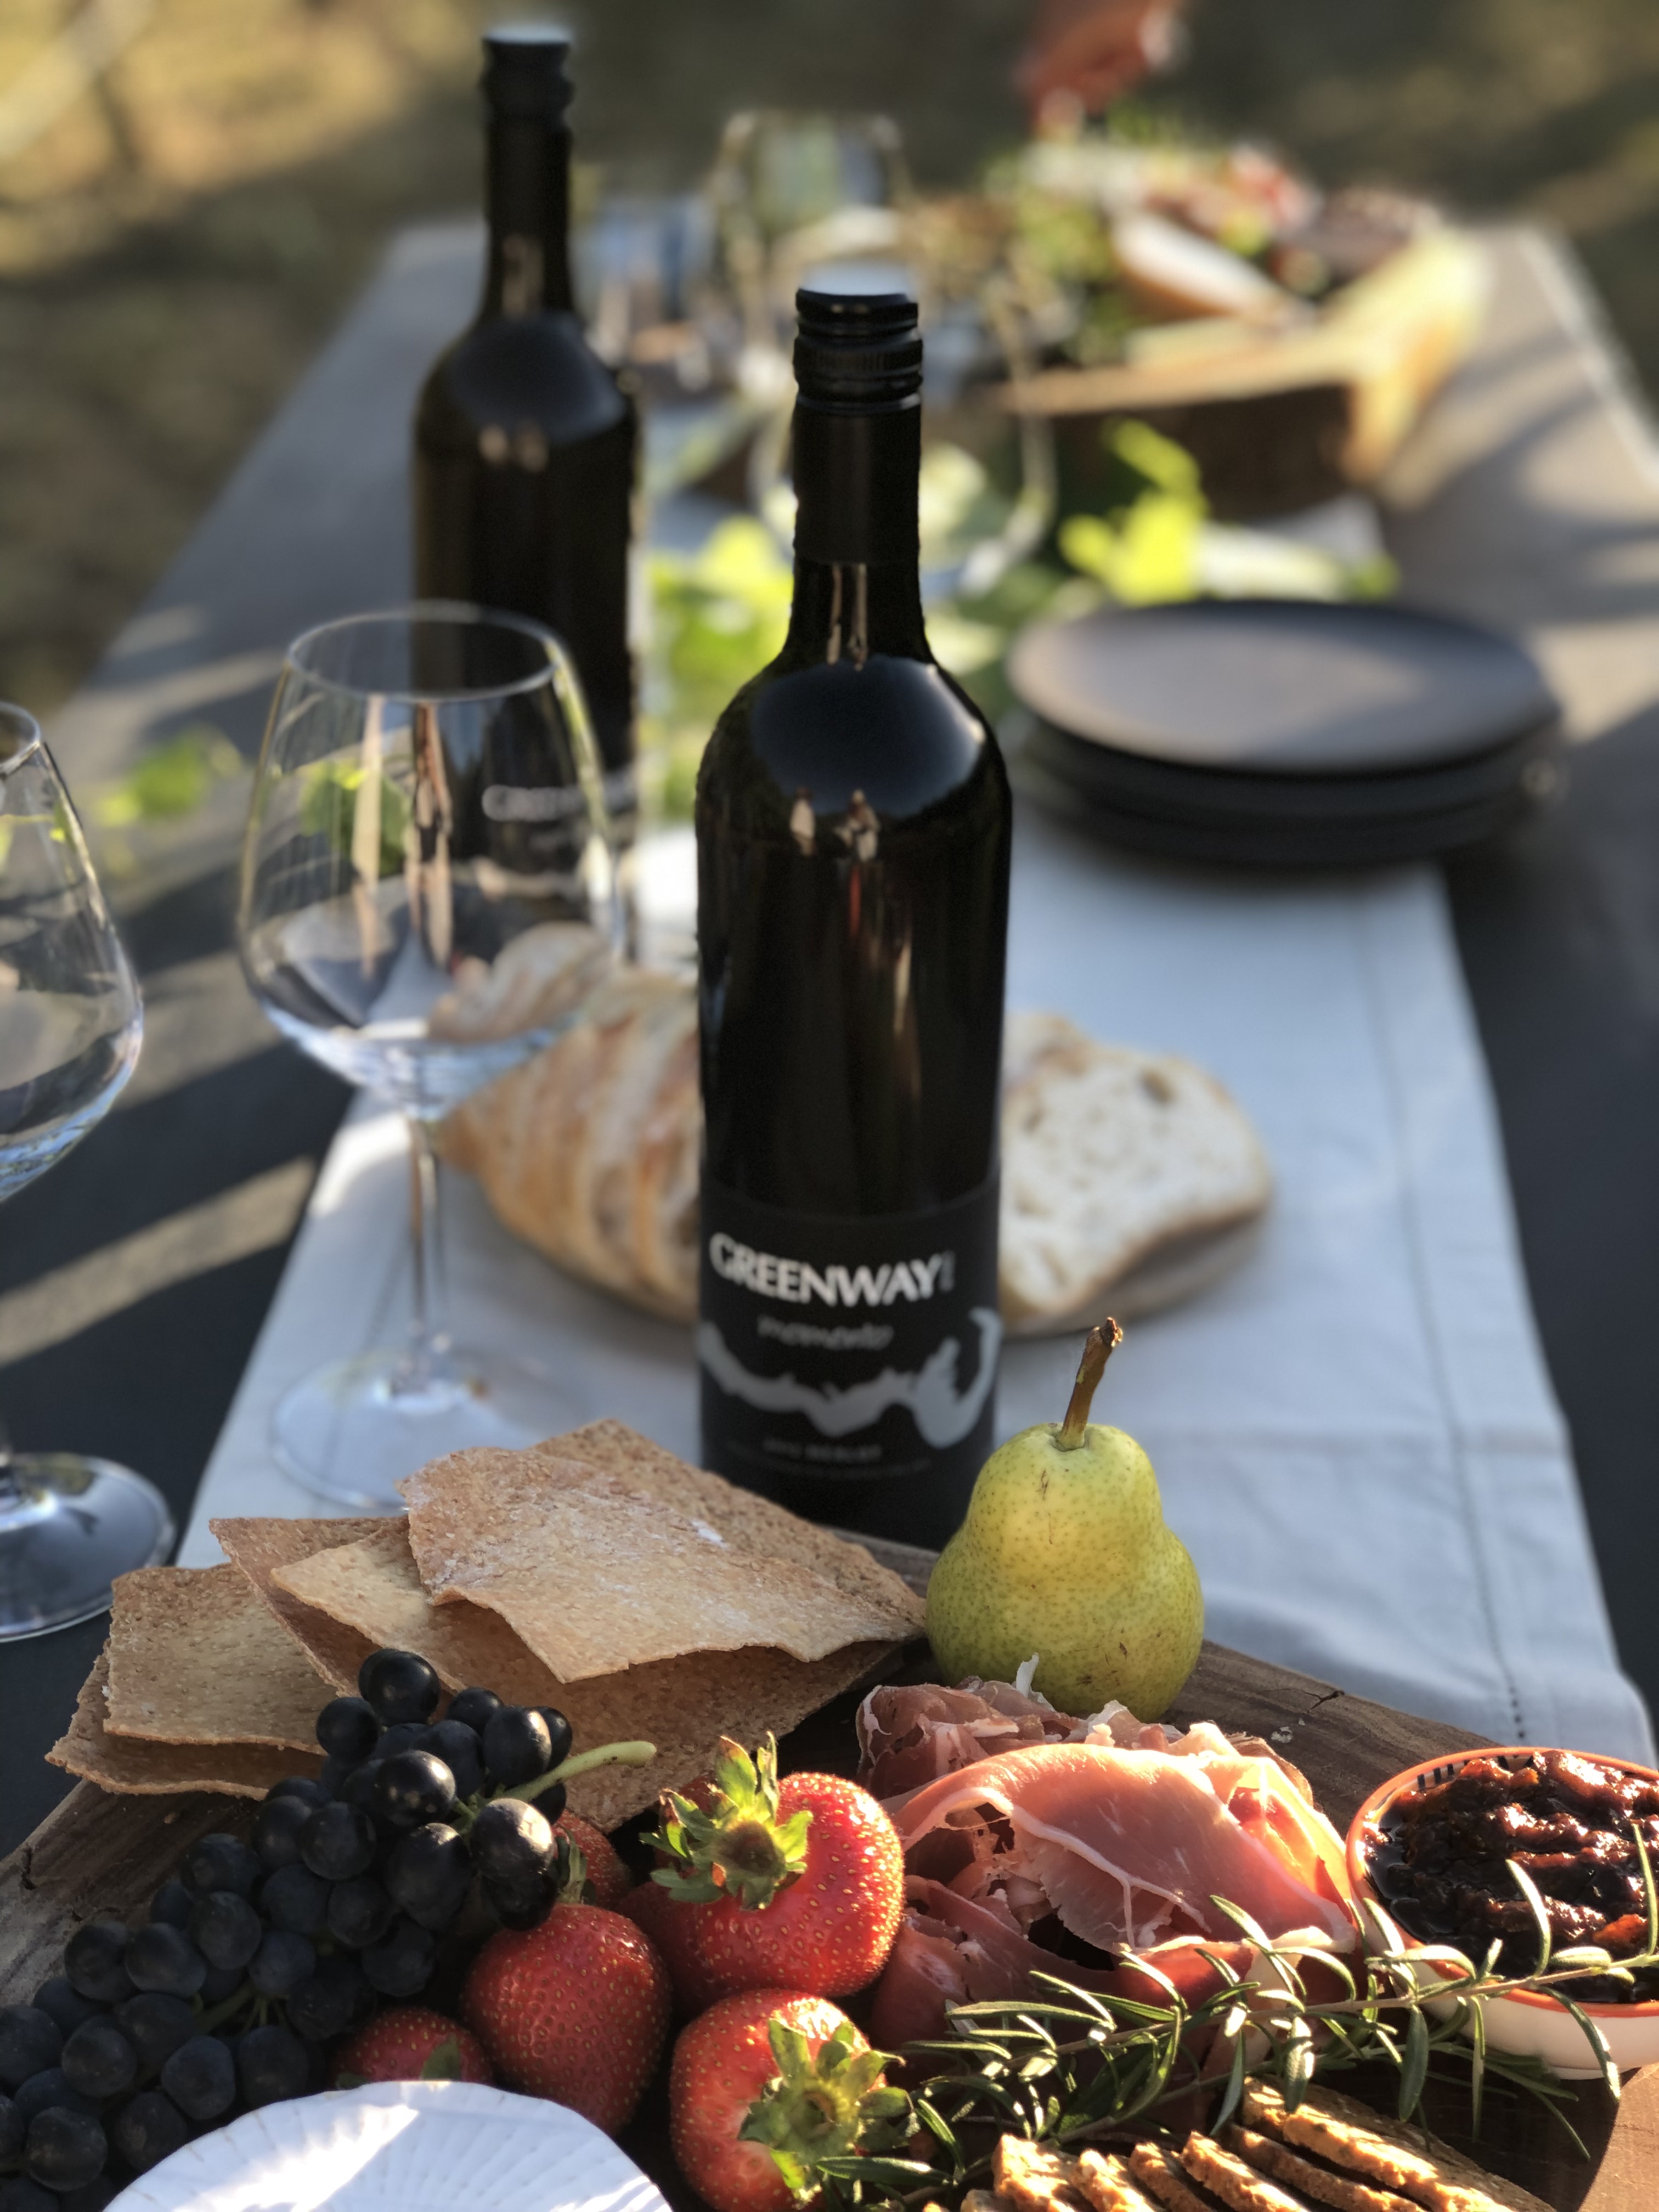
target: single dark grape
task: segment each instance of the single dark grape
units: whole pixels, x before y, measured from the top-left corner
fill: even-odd
[[[32,2006],[48,2014],[65,2037],[86,2019],[99,2016],[104,2008],[75,1991],[66,1978],[60,1975],[49,1978],[34,1994]]]
[[[151,1923],[167,1924],[181,1929],[186,1927],[195,1902],[195,1893],[180,1880],[172,1877],[158,1889],[149,1905],[149,1919]]]
[[[421,1747],[428,1732],[427,1724],[416,1722],[406,1722],[390,1726],[384,1731],[368,1764],[376,1765],[403,1752]]]
[[[571,1724],[566,1715],[556,1708],[545,1707],[538,1709],[549,1731],[550,1747],[549,1765],[555,1766],[561,1765],[570,1754],[574,1741],[574,1734]]]
[[[534,1802],[550,1825],[556,1825],[565,1809],[568,1795],[566,1786],[562,1782],[554,1781],[538,1789]]]
[[[335,1885],[331,1893],[327,1924],[331,1936],[349,1949],[358,1950],[381,1941],[397,1917],[397,1906],[380,1882],[367,1875]]]
[[[10,2097],[0,2094],[0,2167],[13,2166],[21,2155],[27,2132],[27,2124],[19,2113]]]
[[[467,1837],[472,1856],[481,1875],[489,1881],[512,1882],[539,1876],[553,1857],[556,1844],[552,1826],[538,1805],[508,1796],[488,1802],[481,1809]]]
[[[325,1924],[329,1890],[329,1882],[297,1863],[270,1874],[259,1893],[258,1907],[274,1928],[288,1932],[308,1936],[317,1933]]]
[[[331,1754],[323,1762],[319,1778],[332,1800],[340,1797],[349,1779],[359,1768],[362,1762],[344,1759]]]
[[[267,1932],[247,1968],[247,1978],[259,1995],[283,1998],[313,1972],[316,1961],[315,1946],[304,1936],[274,1929]]]
[[[264,1802],[269,1803],[287,1796],[294,1796],[313,1807],[328,1802],[328,1795],[317,1778],[309,1777],[289,1777],[280,1781],[267,1792]]]
[[[267,1870],[258,1854],[247,1844],[228,1834],[214,1833],[199,1839],[185,1855],[182,1869],[184,1881],[197,1896],[222,1891],[249,1897]]]
[[[414,1996],[425,1987],[436,1964],[438,1937],[404,1917],[393,1926],[383,1941],[362,1953],[361,1964],[370,1987],[382,1996],[402,1998]]]
[[[61,2066],[70,2087],[94,2100],[118,2095],[132,2086],[139,2071],[138,2052],[114,2019],[101,2018],[82,2024],[64,2042]]]
[[[116,2021],[134,2047],[145,2070],[155,2072],[172,2052],[195,2033],[196,2015],[191,2005],[180,1996],[158,1992],[144,1992],[125,2001],[115,2014]]]
[[[382,1873],[385,1885],[396,1904],[421,1926],[437,1931],[446,1928],[459,1911],[471,1887],[472,1867],[465,1841],[452,1828],[441,1823],[419,1827],[396,1843]]]
[[[200,1992],[210,1962],[188,1934],[167,1923],[149,1923],[132,1931],[125,1956],[125,1969],[136,1988],[188,1998]],[[202,1901],[192,1899],[192,1923]]]
[[[81,2187],[95,2179],[103,2170],[107,2155],[107,2142],[99,2121],[84,2112],[56,2106],[37,2113],[29,2124],[23,2159],[24,2172],[30,2179],[57,2192]]]
[[[455,1780],[449,1768],[429,1751],[408,1750],[380,1762],[374,1771],[374,1809],[391,1826],[405,1830],[446,1819],[456,1799]]]
[[[315,2041],[325,2041],[343,2033],[361,2011],[373,2005],[373,1992],[356,1960],[337,1954],[319,1959],[315,1973],[289,1996],[286,2005],[288,2021],[297,2034]]]
[[[252,1845],[265,1869],[273,1870],[297,1863],[300,1856],[299,1838],[314,1808],[304,1800],[290,1796],[265,1801],[256,1817],[252,1834]]]
[[[78,1995],[104,2003],[116,2003],[134,1992],[124,1960],[128,1937],[127,1927],[120,1922],[100,1919],[85,1923],[70,1940],[64,1954],[66,1976]]]
[[[60,2198],[20,2172],[0,2181],[0,2212],[58,2212]]]
[[[64,2045],[64,2033],[52,2014],[37,2005],[13,2005],[0,2008],[0,2087],[15,2090],[33,2075],[58,2063]]]
[[[210,1966],[239,1970],[245,1967],[258,1949],[264,1931],[258,1912],[246,1898],[230,1892],[210,1892],[200,1899],[191,1918],[190,1936]]]
[[[189,2138],[191,2130],[187,2118],[174,2103],[159,2089],[143,2090],[130,2100],[112,2120],[110,2133],[116,2150],[140,2174],[178,2151]]]
[[[39,2112],[58,2105],[89,2113],[96,2114],[95,2103],[71,2087],[59,2066],[53,2066],[33,2076],[15,2091],[13,2101],[27,2126]]]
[[[464,1800],[477,1795],[483,1785],[483,1749],[477,1732],[462,1723],[447,1717],[426,1729],[415,1749],[434,1756],[448,1768],[453,1777],[456,1798]]]
[[[243,1968],[223,1968],[210,1966],[200,1993],[201,2001],[204,2008],[210,2009],[228,1999],[245,1985],[246,1971]]]
[[[368,1814],[348,1805],[335,1803],[314,1809],[301,1835],[301,1850],[303,1865],[317,1876],[330,1881],[344,1881],[367,1871],[375,1860],[377,1839],[374,1823]]]
[[[286,2027],[273,2024],[254,2029],[240,2039],[235,2051],[235,2067],[241,2097],[252,2107],[304,2094],[309,2081],[310,2057],[299,2036]]]
[[[469,1687],[459,1692],[452,1700],[445,1715],[446,1720],[465,1724],[480,1735],[490,1717],[501,1708],[503,1700],[493,1691],[480,1687]]]
[[[554,1885],[540,1872],[506,1878],[481,1877],[485,1899],[503,1926],[520,1931],[537,1926],[547,1918],[554,1905]]]
[[[167,2059],[161,2070],[161,2086],[170,2099],[192,2120],[204,2122],[218,2118],[233,2106],[238,2095],[237,2069],[230,2046],[218,2036],[197,2033],[182,2045]]]
[[[378,1740],[382,1724],[373,1707],[362,1697],[342,1695],[323,1706],[315,1723],[316,1738],[324,1753],[356,1765],[368,1756]]]
[[[551,1738],[543,1715],[532,1708],[505,1706],[487,1723],[482,1739],[486,1770],[492,1790],[505,1790],[544,1773],[550,1763]]]
[[[424,1723],[431,1717],[441,1694],[441,1684],[430,1663],[416,1653],[385,1648],[370,1655],[360,1669],[358,1688],[378,1717],[387,1725],[408,1722]]]

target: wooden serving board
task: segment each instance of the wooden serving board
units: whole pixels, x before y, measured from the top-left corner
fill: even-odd
[[[137,1919],[191,1841],[218,1828],[245,1834],[256,1808],[251,1801],[203,1793],[151,1797],[112,1796],[82,1782],[0,1867],[0,2003],[26,2002],[43,1979],[58,1971],[64,1942],[85,1919],[102,1916]],[[1211,1718],[1229,1730],[1261,1735],[1307,1776],[1320,1804],[1340,1832],[1376,1784],[1417,1760],[1488,1741],[1338,1690],[1310,1678],[1206,1641],[1198,1665],[1169,1717],[1182,1723]],[[1431,2091],[1427,2114],[1437,2132],[1540,2196],[1558,2212],[1659,2212],[1659,2066],[1631,2077],[1618,2106],[1596,2084],[1579,2089],[1571,2118],[1593,2154],[1589,2164],[1579,2159],[1562,2130],[1527,2101],[1512,2106],[1489,2095],[1487,2123],[1479,2143],[1468,2137],[1462,2090]],[[814,1717],[781,1747],[785,1765],[852,1768],[854,1692]],[[922,1591],[936,1555],[920,1548],[859,1538],[872,1553]],[[907,1673],[916,1680],[931,1678],[924,1648]]]

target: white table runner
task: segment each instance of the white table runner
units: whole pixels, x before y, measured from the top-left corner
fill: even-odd
[[[1009,1003],[1057,1009],[1101,1037],[1188,1054],[1218,1073],[1258,1122],[1278,1174],[1278,1200],[1259,1249],[1237,1274],[1183,1308],[1132,1327],[1097,1411],[1141,1438],[1158,1469],[1168,1517],[1197,1558],[1214,1638],[1348,1688],[1495,1736],[1651,1758],[1652,1737],[1640,1697],[1618,1669],[1564,1426],[1550,1391],[1530,1316],[1489,1091],[1437,873],[1426,869],[1318,884],[1244,881],[1143,867],[1023,811],[1017,835]],[[216,1560],[210,1516],[326,1511],[275,1467],[266,1441],[274,1402],[308,1367],[392,1338],[407,1310],[405,1170],[398,1117],[360,1110],[342,1130],[200,1491],[181,1560]],[[447,1198],[452,1293],[458,1333],[533,1359],[553,1377],[575,1421],[615,1414],[689,1458],[697,1455],[696,1384],[689,1336],[568,1280],[499,1230],[470,1183]],[[1063,1411],[1077,1346],[1017,1344],[1005,1353],[997,1417],[1001,1434]]]

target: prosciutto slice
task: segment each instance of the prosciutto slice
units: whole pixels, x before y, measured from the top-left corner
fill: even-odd
[[[884,1803],[890,1801],[991,1754],[1028,1743],[1073,1740],[1089,1726],[1058,1711],[1042,1696],[1007,1684],[969,1680],[954,1689],[932,1684],[884,1686],[870,1692],[860,1706],[856,1723],[861,1755],[857,1781]]]
[[[1340,1877],[1340,1845],[1272,1760],[1241,1753],[1216,1730],[1215,1742],[1194,1752],[1124,1748],[1102,1742],[1041,1742],[984,1757],[889,1804],[910,1869],[981,1901],[1000,1891],[1017,1923],[1028,1927],[1051,1911],[1071,1934],[1105,1952],[1140,1949],[1182,1934],[1228,1940],[1238,1931],[1212,1900],[1219,1895],[1249,1913],[1272,1937],[1306,1929],[1346,1949],[1357,1940]]]

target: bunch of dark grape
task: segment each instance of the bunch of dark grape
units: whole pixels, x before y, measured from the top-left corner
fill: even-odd
[[[408,2000],[427,1986],[441,1947],[477,1890],[483,1925],[533,1926],[551,1909],[567,1862],[553,1828],[564,1808],[565,1785],[552,1775],[571,1753],[571,1727],[557,1711],[509,1706],[488,1689],[464,1689],[434,1724],[442,1687],[430,1664],[416,1654],[385,1649],[364,1661],[356,1696],[337,1697],[319,1713],[316,1734],[325,1756],[320,1778],[279,1781],[259,1807],[248,1842],[219,1832],[195,1843],[137,1926],[100,1918],[82,1926],[30,2004],[0,2008],[0,2212],[100,2212],[131,2174],[143,2172],[200,2132],[244,2110],[325,2087],[327,2045],[361,2024],[383,1999]]]

